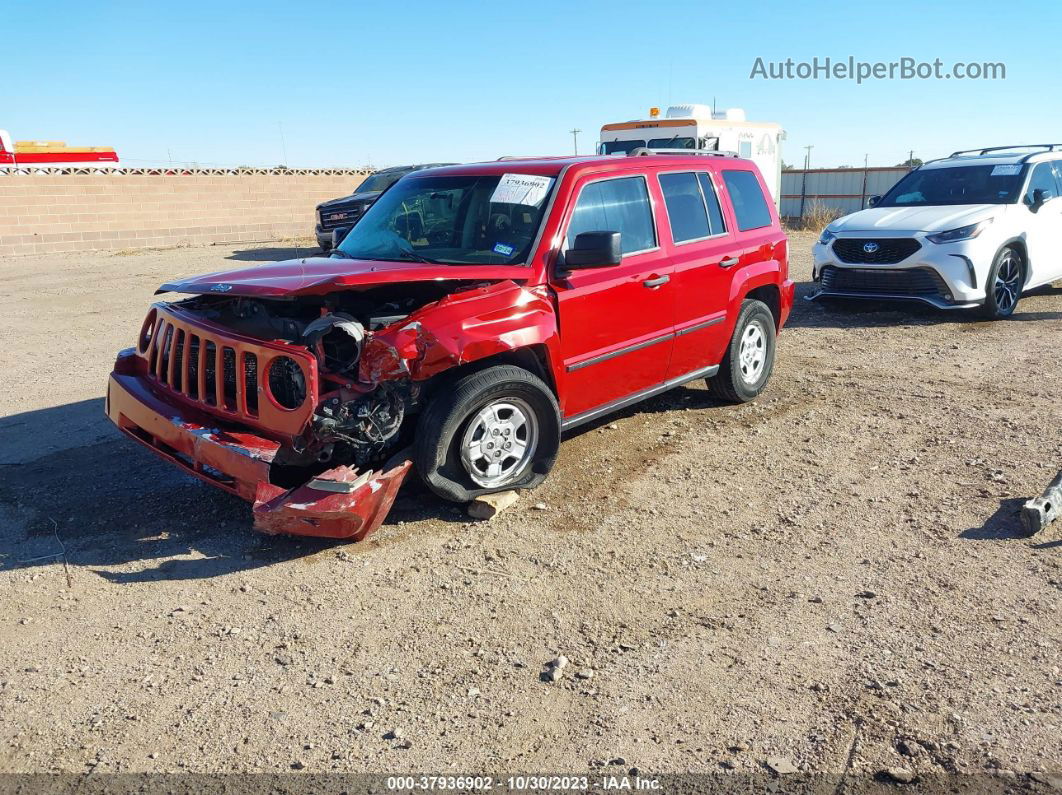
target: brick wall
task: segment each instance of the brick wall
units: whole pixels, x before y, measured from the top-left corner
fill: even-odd
[[[151,173],[0,174],[0,256],[163,247],[279,239],[294,236],[304,237],[313,234],[315,204],[350,193],[367,175],[361,172],[227,173],[194,172],[164,174],[156,171]]]

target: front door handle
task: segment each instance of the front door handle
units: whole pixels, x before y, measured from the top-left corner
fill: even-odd
[[[730,257],[725,259],[724,259],[719,263],[721,268],[728,268],[738,264],[740,259],[737,257]]]
[[[670,275],[664,275],[643,281],[643,286],[647,288],[655,288],[664,285],[670,281]]]

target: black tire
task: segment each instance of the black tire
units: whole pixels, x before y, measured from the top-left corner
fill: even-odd
[[[757,397],[767,385],[773,368],[776,344],[776,330],[774,318],[769,308],[762,302],[755,300],[744,300],[730,343],[718,373],[707,380],[711,394],[726,401],[737,403],[749,402]],[[750,381],[746,380],[741,357],[742,341],[752,326],[759,328],[763,357],[762,363],[754,378]]]
[[[994,261],[986,282],[986,299],[981,311],[984,317],[994,320],[1005,319],[1013,315],[1025,284],[1026,266],[1024,258],[1018,249],[1009,246],[1000,250]]]
[[[531,489],[541,484],[554,465],[560,444],[560,414],[557,402],[550,389],[538,377],[520,367],[498,364],[467,375],[437,392],[419,418],[413,448],[413,460],[421,478],[431,491],[442,498],[456,502],[466,502],[482,494],[515,489]],[[460,449],[461,442],[481,410],[506,398],[519,402],[534,414],[536,439],[527,459],[504,484],[490,486],[477,484],[463,462]]]

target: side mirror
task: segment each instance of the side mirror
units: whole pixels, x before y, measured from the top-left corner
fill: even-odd
[[[867,204],[868,208],[874,208],[880,203],[882,199],[882,195],[871,195],[868,199]]]
[[[606,267],[619,264],[622,258],[621,241],[621,233],[612,231],[593,231],[582,233],[576,236],[572,246],[565,253],[563,265],[568,269],[580,269]]]
[[[351,227],[344,227],[338,227],[332,230],[332,248],[335,249],[339,246],[350,231]]]
[[[1032,200],[1029,208],[1034,212],[1038,211],[1051,197],[1045,189],[1034,189],[1032,193]]]

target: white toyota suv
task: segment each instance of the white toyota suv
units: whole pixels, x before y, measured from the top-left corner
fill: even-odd
[[[828,297],[917,300],[943,309],[981,306],[991,319],[1011,316],[1023,292],[1062,278],[1062,144],[1003,147],[957,152],[946,158],[926,163],[903,177],[884,197],[870,197],[870,208],[845,216],[829,224],[814,247],[814,279],[821,287],[810,299]]]

